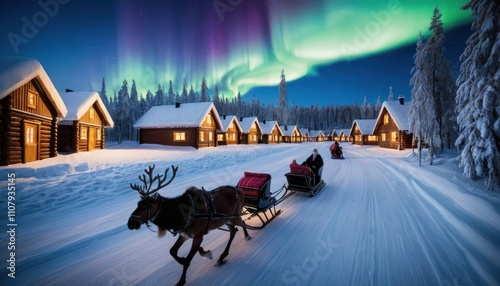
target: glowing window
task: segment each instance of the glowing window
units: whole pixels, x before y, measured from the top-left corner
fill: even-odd
[[[185,141],[185,132],[174,132],[174,141]]]
[[[395,142],[396,140],[397,142],[397,132],[391,132],[391,141]]]
[[[28,143],[34,143],[34,132],[35,128],[31,126],[27,126],[26,128],[25,135],[26,137],[25,142]]]
[[[204,134],[205,135],[204,131],[201,131],[199,132],[200,142],[204,142],[205,140]]]
[[[219,141],[223,141],[224,139],[224,134],[218,134],[217,137],[218,142]]]
[[[385,113],[383,119],[383,124],[385,125],[389,124],[389,114],[387,113]]]
[[[206,116],[206,120],[207,124],[211,126],[212,124],[212,118],[210,114],[209,114]]]
[[[213,133],[211,132],[209,132],[209,141],[212,141],[213,139]]]
[[[28,93],[27,104],[28,108],[32,108],[34,109],[36,108],[37,98],[37,93],[33,91],[29,90]]]
[[[101,128],[97,128],[96,131],[96,140],[102,140],[102,130]]]
[[[386,133],[382,133],[381,136],[381,141],[386,141],[387,137],[386,139]]]
[[[80,132],[80,139],[85,140],[87,140],[88,128],[86,127],[81,127]]]
[[[90,119],[94,119],[95,117],[95,112],[94,108],[90,108],[89,113],[89,115]]]

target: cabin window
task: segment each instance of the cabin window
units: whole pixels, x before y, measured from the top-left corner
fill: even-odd
[[[374,135],[369,135],[368,137],[368,141],[378,141],[378,136]]]
[[[88,128],[86,127],[81,127],[80,132],[80,139],[83,140],[87,140]]]
[[[102,140],[102,130],[101,128],[97,128],[96,131],[96,140]]]
[[[251,131],[255,131],[256,129],[256,125],[254,124],[253,123],[250,129]]]
[[[253,141],[257,141],[257,135],[252,135],[252,139]]]
[[[205,140],[204,131],[200,131],[199,134],[200,139],[199,140],[200,142],[204,142]]]
[[[90,108],[89,113],[89,117],[90,119],[94,119],[95,117],[95,112],[94,108]]]
[[[386,133],[382,133],[381,136],[381,141],[386,141]]]
[[[397,142],[397,132],[391,132],[391,141],[395,142],[396,140]]]
[[[218,142],[219,141],[223,141],[224,139],[224,134],[218,134],[217,137]]]
[[[206,121],[209,126],[213,125],[212,124],[212,118],[210,114],[209,113],[206,117]]]
[[[211,132],[209,132],[209,141],[213,141],[213,133]]]
[[[26,126],[25,130],[25,143],[35,143],[34,141],[34,137],[35,127],[31,126]]]
[[[234,127],[234,122],[231,121],[228,127],[228,129],[233,129]]]
[[[28,94],[27,103],[28,108],[31,108],[36,109],[36,106],[38,94],[34,91],[30,90],[28,90]]]
[[[231,140],[236,141],[236,135],[237,134],[233,133],[231,135]]]
[[[174,132],[174,141],[183,141],[187,140],[185,138],[185,132]]]
[[[389,114],[387,113],[385,113],[383,119],[383,124],[385,125],[389,124]]]

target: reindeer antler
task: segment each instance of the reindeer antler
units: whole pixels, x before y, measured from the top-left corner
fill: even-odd
[[[158,191],[171,183],[174,178],[175,178],[178,167],[172,165],[173,174],[169,181],[165,183],[167,176],[168,172],[170,168],[166,168],[164,174],[157,174],[153,177],[153,172],[156,165],[150,165],[148,170],[145,169],[144,172],[147,173],[138,176],[140,181],[143,182],[143,186],[138,186],[140,185],[130,183],[131,188],[138,191],[141,196],[146,197],[157,192]],[[157,186],[153,189],[151,189],[155,181],[158,181]],[[148,175],[148,178],[145,176]]]

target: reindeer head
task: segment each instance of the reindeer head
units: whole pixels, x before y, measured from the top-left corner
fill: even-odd
[[[128,229],[139,229],[143,223],[147,223],[152,220],[156,213],[159,211],[161,202],[160,197],[157,192],[172,182],[176,175],[178,167],[172,166],[173,173],[171,178],[165,183],[170,168],[167,168],[163,174],[157,174],[153,176],[155,165],[151,165],[148,170],[144,170],[145,174],[139,175],[139,180],[144,184],[141,186],[130,183],[131,188],[139,192],[141,199],[138,203],[138,207],[133,211],[128,221]]]

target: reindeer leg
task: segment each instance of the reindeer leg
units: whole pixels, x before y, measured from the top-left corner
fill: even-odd
[[[251,237],[248,232],[246,226],[245,222],[240,218],[237,218],[232,220],[233,225],[242,227],[244,232],[245,238],[247,241],[251,239]]]
[[[183,272],[181,277],[177,285],[184,285],[186,281],[186,273],[192,259],[196,253],[202,247],[200,247],[203,240],[203,236],[197,236],[193,238],[192,246],[189,253],[186,257],[183,264]]]
[[[219,258],[216,264],[216,266],[221,266],[225,264],[227,262],[223,259],[225,259],[229,253],[229,249],[232,242],[232,240],[233,240],[237,230],[235,226],[231,224],[228,224],[229,229],[230,233],[230,238],[226,247],[224,251]]]
[[[199,254],[203,257],[209,258],[211,260],[213,258],[212,253],[210,250],[205,251],[201,246],[198,251],[199,251]]]
[[[188,238],[183,236],[182,233],[178,238],[177,240],[170,250],[170,253],[173,258],[180,264],[183,265],[185,262],[185,258],[182,258],[178,257],[178,251],[182,245]]]

